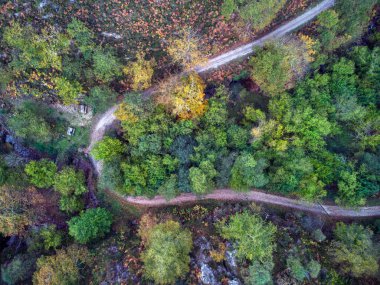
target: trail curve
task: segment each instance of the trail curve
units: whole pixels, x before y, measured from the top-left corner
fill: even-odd
[[[187,203],[195,203],[204,200],[210,200],[242,202],[256,202],[288,208],[317,214],[326,215],[336,218],[351,218],[380,217],[380,206],[366,207],[362,207],[354,209],[337,206],[325,205],[314,203],[310,203],[300,200],[293,199],[261,192],[262,191],[252,190],[244,193],[234,191],[230,189],[220,189],[200,197],[190,193],[184,193],[169,201],[163,197],[157,196],[152,199],[141,197],[124,196],[114,192],[111,192],[127,203],[134,205],[148,207],[163,207],[173,205],[179,205]],[[252,42],[210,59],[205,65],[193,69],[199,73],[203,73],[219,67],[223,65],[253,53],[253,48],[257,46],[262,46],[265,42],[277,39],[298,28],[311,20],[324,11],[330,8],[335,4],[335,0],[324,0],[318,5],[266,35]],[[102,139],[107,129],[116,119],[114,113],[117,109],[117,105],[111,108],[99,117],[92,129],[90,143],[86,151],[88,154],[95,144]],[[98,174],[102,172],[102,163],[90,156],[95,169]],[[149,89],[146,96],[150,96]]]

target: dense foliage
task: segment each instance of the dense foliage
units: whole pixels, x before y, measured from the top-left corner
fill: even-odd
[[[191,233],[187,230],[181,229],[180,224],[173,221],[168,221],[165,223],[157,225],[149,231],[145,252],[144,252],[142,256],[145,268],[145,274],[148,279],[154,280],[155,284],[171,284],[175,282],[177,278],[183,277],[189,270],[189,265],[190,259],[189,255],[192,245]]]
[[[88,243],[98,238],[104,237],[110,230],[112,222],[112,215],[106,209],[102,208],[96,208],[92,209],[89,209],[81,213],[80,216],[73,217],[68,223],[69,227],[69,234],[78,242],[83,244]]]

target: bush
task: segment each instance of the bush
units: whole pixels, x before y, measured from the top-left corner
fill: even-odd
[[[96,239],[104,237],[110,230],[112,222],[112,215],[106,209],[100,208],[96,208],[92,209],[89,209],[81,213],[80,216],[74,217],[68,222],[69,228],[69,234],[78,242],[84,244],[92,241]]]
[[[25,167],[25,171],[26,173],[29,177],[31,183],[37,187],[42,188],[48,188],[52,186],[54,182],[57,169],[56,165],[53,162],[46,159],[43,159],[39,161],[32,161],[28,163]]]

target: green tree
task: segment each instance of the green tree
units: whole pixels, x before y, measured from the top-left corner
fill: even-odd
[[[264,92],[271,96],[278,95],[286,89],[292,86],[293,81],[295,81],[303,75],[308,64],[308,57],[306,48],[304,44],[297,40],[293,40],[285,43],[276,42],[267,44],[262,48],[258,49],[255,54],[250,60],[252,78],[260,87]]]
[[[353,39],[357,39],[364,31],[369,22],[372,10],[374,6],[377,2],[377,0],[338,0],[336,4],[336,9],[340,15],[341,21],[340,28],[342,33],[349,35]]]
[[[340,174],[340,178],[338,182],[338,195],[336,199],[335,199],[338,204],[350,206],[360,206],[364,205],[366,200],[362,196],[359,190],[359,184],[357,180],[357,176],[355,172],[343,171]]]
[[[110,161],[118,158],[125,152],[125,148],[122,142],[118,139],[109,137],[105,137],[95,145],[91,152],[95,159],[100,160]]]
[[[72,195],[80,195],[88,191],[85,185],[85,179],[84,175],[82,171],[77,171],[71,167],[64,167],[56,176],[54,185],[54,189],[61,194],[65,196]]]
[[[25,171],[26,173],[29,177],[31,183],[37,187],[42,188],[47,188],[51,187],[54,183],[55,179],[55,176],[57,172],[57,168],[54,162],[51,161],[46,159],[43,159],[39,161],[32,161],[28,163],[25,167]]]
[[[199,166],[200,167],[194,167],[190,168],[189,175],[190,184],[192,188],[193,192],[199,195],[205,194],[211,190],[215,187],[215,183],[213,182],[213,178],[215,178],[217,174],[217,172],[215,169],[213,164],[209,161],[202,161]]]
[[[82,279],[83,269],[86,265],[90,263],[89,254],[88,249],[74,245],[66,249],[58,250],[56,254],[51,256],[42,256],[37,261],[37,269],[33,276],[33,285],[66,285],[81,284],[84,280]]]
[[[189,254],[192,247],[192,239],[190,231],[181,229],[179,222],[168,221],[165,223],[159,224],[150,230],[146,245],[146,249],[142,254],[142,259],[144,263],[145,275],[148,279],[154,280],[155,284],[172,284],[179,278],[184,277],[189,271],[189,265],[190,259]]]
[[[77,98],[83,93],[83,89],[79,82],[75,81],[70,81],[67,79],[63,77],[56,77],[51,80],[55,84],[55,88],[59,97],[65,105],[75,104],[78,103]]]
[[[57,230],[56,225],[50,225],[46,227],[44,227],[40,230],[39,234],[43,241],[43,245],[45,250],[56,249],[61,246],[63,237],[62,233]]]
[[[88,60],[90,59],[94,49],[95,49],[95,45],[94,41],[95,37],[93,32],[88,28],[86,27],[84,23],[76,19],[74,19],[68,24],[67,31],[67,32],[70,36],[75,42],[82,54],[84,58],[84,59]]]
[[[104,237],[110,230],[112,222],[112,215],[106,209],[100,208],[92,208],[94,209],[89,209],[81,213],[80,216],[73,217],[68,223],[70,236],[74,237],[76,241],[83,244],[88,243],[96,239]]]
[[[361,225],[355,224],[347,225],[342,222],[338,223],[334,232],[334,239],[331,244],[330,253],[334,262],[337,264],[342,272],[347,273],[355,277],[372,276],[377,274],[379,268],[378,264],[379,254],[379,248],[372,242],[373,233],[370,229],[365,228]]]
[[[227,17],[230,17],[233,12],[238,12],[241,17],[246,21],[250,22],[255,30],[260,30],[264,28],[270,24],[275,18],[278,12],[285,6],[286,0],[259,0],[255,1],[241,0],[225,0],[222,5],[222,14]]]
[[[294,256],[291,256],[286,259],[287,266],[290,270],[291,274],[295,279],[299,281],[303,281],[307,276],[308,272],[307,271],[302,264],[299,258]]]
[[[24,254],[19,254],[14,257],[8,264],[1,266],[1,275],[2,281],[9,285],[20,284],[24,284],[24,282],[31,277],[35,268],[35,263],[36,261],[34,257]]]
[[[122,66],[119,62],[116,56],[112,52],[99,49],[94,52],[93,57],[93,66],[94,70],[93,71],[97,79],[103,82],[109,82],[118,77],[122,75]]]
[[[118,94],[110,88],[107,86],[102,85],[100,86],[96,86],[92,88],[89,92],[89,96],[84,97],[84,102],[89,105],[92,109],[94,113],[101,113],[105,111],[110,107],[116,103]]]
[[[26,140],[29,142],[47,142],[51,140],[53,136],[52,128],[48,122],[45,118],[44,114],[40,113],[39,109],[34,102],[29,101],[25,101],[17,108],[14,114],[8,121],[9,126],[14,131],[17,136]]]
[[[257,261],[255,261],[249,266],[248,271],[249,275],[248,276],[245,280],[246,284],[249,285],[269,285],[273,284],[272,277],[272,273],[271,273],[274,267],[274,265],[272,261],[266,261],[265,263],[261,263]]]
[[[264,173],[264,169],[268,166],[264,159],[260,159],[256,160],[253,155],[247,152],[245,152],[237,157],[231,171],[230,184],[232,188],[241,191],[247,191],[251,188],[256,187],[263,187],[268,183],[268,179]]]
[[[71,195],[65,196],[67,195],[62,195],[59,201],[59,206],[60,210],[69,214],[77,213],[84,209],[84,204],[83,200],[80,196],[76,195]]]
[[[241,258],[245,258],[251,261],[257,261],[263,264],[272,260],[272,256],[275,246],[274,240],[276,232],[276,228],[273,224],[265,222],[260,216],[251,214],[245,211],[245,212],[233,215],[228,223],[224,221],[218,226],[223,237],[229,240],[236,242],[237,256]]]

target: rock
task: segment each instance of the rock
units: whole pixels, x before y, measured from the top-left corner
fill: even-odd
[[[237,273],[237,268],[236,255],[237,251],[234,249],[233,248],[231,244],[229,244],[225,253],[225,263],[228,270],[230,270],[235,276]]]
[[[216,280],[216,278],[211,268],[205,263],[204,262],[201,266],[201,280],[202,284],[209,285],[218,284]]]
[[[196,262],[199,264],[204,263],[208,263],[212,261],[211,256],[210,258],[209,254],[211,247],[210,243],[204,236],[198,238],[194,241],[195,249],[195,254]]]
[[[241,285],[241,282],[237,279],[231,279],[233,280],[228,280],[228,285]]]

